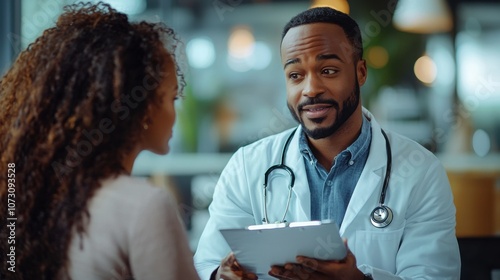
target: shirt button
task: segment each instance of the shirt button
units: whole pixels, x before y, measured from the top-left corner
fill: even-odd
[[[333,184],[331,180],[328,180],[327,183],[328,186],[332,186],[332,184]]]
[[[353,159],[352,161],[351,159],[348,164],[350,165],[348,166],[352,166],[354,163]]]

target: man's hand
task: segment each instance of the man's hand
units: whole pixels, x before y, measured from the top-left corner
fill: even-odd
[[[361,271],[357,269],[355,256],[352,253],[347,246],[347,241],[343,241],[346,244],[347,252],[346,258],[340,261],[328,260],[321,260],[300,256],[296,256],[297,263],[288,263],[283,266],[272,266],[268,274],[279,279],[304,280],[323,280],[342,279],[357,280],[355,279],[364,280],[364,275]]]
[[[221,261],[221,264],[217,271],[215,279],[217,280],[221,279],[228,280],[254,280],[259,278],[255,274],[247,272],[239,265],[233,253],[232,252]]]

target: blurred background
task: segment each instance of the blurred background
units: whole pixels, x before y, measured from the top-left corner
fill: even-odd
[[[177,195],[193,251],[208,217],[207,209],[219,175],[232,153],[241,146],[296,125],[286,107],[285,81],[279,55],[282,28],[291,17],[313,6],[330,6],[348,13],[358,22],[363,36],[366,60],[369,68],[367,83],[361,88],[363,105],[371,111],[384,128],[396,131],[420,143],[439,157],[447,170],[457,206],[457,234],[462,245],[461,250],[483,246],[481,264],[469,254],[462,257],[476,273],[485,267],[493,274],[500,268],[499,252],[500,220],[500,1],[496,0],[347,0],[301,1],[295,0],[106,0],[111,6],[129,15],[132,20],[162,21],[176,30],[184,44],[181,55],[188,84],[184,99],[177,104],[178,116],[171,142],[171,153],[163,157],[143,152],[135,163],[133,174],[150,178],[154,184],[171,189]],[[0,73],[4,74],[16,56],[46,28],[53,26],[64,5],[76,2],[68,0],[0,0]],[[493,247],[497,253],[487,257],[488,253]]]

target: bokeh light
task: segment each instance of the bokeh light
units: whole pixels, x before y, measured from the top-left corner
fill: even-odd
[[[426,55],[423,56],[417,59],[414,66],[414,72],[416,77],[423,83],[427,85],[429,85],[433,83],[436,78],[437,74],[437,67],[435,63],[432,59],[432,58]]]
[[[186,50],[187,55],[189,64],[191,67],[201,69],[210,67],[214,63],[216,55],[214,45],[212,41],[208,38],[201,37],[199,38],[195,38],[189,41],[187,45]]]

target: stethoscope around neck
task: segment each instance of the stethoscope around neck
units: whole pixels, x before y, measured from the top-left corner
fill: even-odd
[[[372,225],[378,228],[383,228],[388,226],[393,221],[393,213],[391,209],[384,204],[391,172],[392,162],[392,154],[390,144],[387,136],[384,130],[381,130],[386,143],[387,163],[386,173],[384,178],[383,185],[379,200],[379,204],[373,210],[370,215],[370,221]],[[290,143],[296,130],[294,129],[286,141],[282,151],[281,160],[279,164],[271,166],[265,173],[263,199],[264,218],[262,220],[263,224],[268,224],[269,222],[267,207],[267,193],[269,178],[271,173],[277,170],[283,170],[288,174],[290,178],[288,186],[288,196],[286,206],[281,220],[275,222],[278,223],[286,223],[286,216],[288,212],[291,200],[293,187],[294,187],[295,177],[294,172],[288,166],[284,164],[287,150]]]

